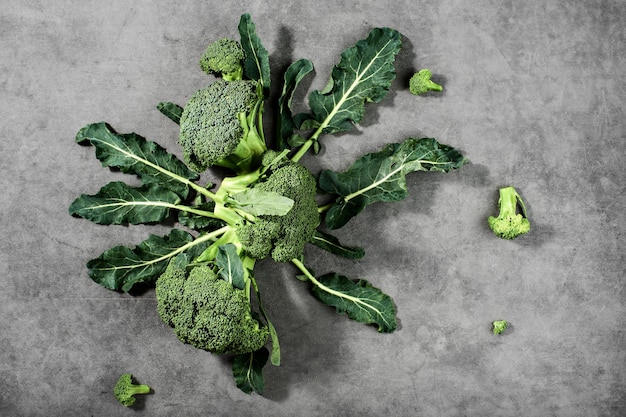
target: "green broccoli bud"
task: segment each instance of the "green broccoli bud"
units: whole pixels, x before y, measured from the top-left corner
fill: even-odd
[[[416,73],[412,76],[409,82],[409,90],[412,94],[416,95],[420,95],[424,94],[429,91],[442,91],[442,86],[436,83],[431,80],[432,74],[431,70],[425,69],[421,69]]]
[[[184,160],[194,171],[201,172],[214,165],[230,168],[238,174],[254,171],[260,164],[261,157],[267,149],[262,133],[257,127],[262,113],[263,101],[259,93],[257,82],[248,80],[227,81],[218,79],[205,88],[200,90],[193,95],[185,106],[180,119],[180,132],[179,141],[183,149]]]
[[[294,201],[292,208],[284,216],[268,215],[257,216],[255,220],[247,223],[237,229],[237,236],[248,255],[256,259],[262,259],[271,254],[272,258],[278,262],[287,262],[302,256],[305,244],[311,240],[319,223],[319,214],[316,199],[316,181],[310,172],[303,166],[297,163],[289,162],[274,162],[275,169],[271,170],[268,177],[253,186],[264,191],[275,192]],[[277,155],[273,153],[272,157],[265,158],[266,162],[272,160]]]
[[[202,70],[208,74],[212,74],[220,76],[226,81],[241,80],[243,76],[243,68],[242,63],[245,57],[243,49],[239,42],[227,38],[223,38],[209,44],[206,50],[200,60],[200,66]]]
[[[148,394],[151,389],[149,386],[141,384],[134,384],[130,373],[126,373],[121,375],[114,387],[114,395],[118,402],[127,407],[128,407],[134,404],[136,400],[134,395],[139,394]]]
[[[489,216],[488,223],[492,231],[499,237],[503,239],[513,239],[522,234],[528,233],[530,229],[530,223],[527,218],[525,205],[521,197],[517,192],[513,186],[500,188],[498,206],[500,211],[498,217]],[[521,206],[522,213],[517,212],[518,205]]]
[[[507,329],[508,325],[507,321],[505,320],[497,320],[499,321],[494,321],[492,324],[492,329],[493,333],[497,335],[502,333]]]
[[[196,266],[187,273],[185,266],[177,262],[175,257],[169,264],[165,272],[157,279],[156,286],[157,310],[162,320],[172,327],[178,339],[182,342],[216,354],[241,354],[256,351],[265,345],[269,336],[269,329],[256,320],[252,313],[248,296],[245,290],[237,289],[227,281],[219,278],[210,266],[204,265]]]

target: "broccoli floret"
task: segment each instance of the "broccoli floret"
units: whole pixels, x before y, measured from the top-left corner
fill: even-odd
[[[412,76],[409,82],[409,89],[411,93],[415,95],[419,95],[424,94],[429,91],[442,91],[442,86],[436,83],[431,80],[432,74],[431,70],[425,69],[421,69],[416,73]]]
[[[175,257],[169,264],[165,272],[157,279],[156,286],[157,310],[163,321],[172,327],[179,340],[192,346],[218,354],[241,354],[256,351],[265,345],[269,336],[269,329],[260,323],[253,317],[246,291],[233,287],[230,283],[218,277],[210,266],[204,265],[196,266],[187,274],[184,265],[178,265]]]
[[[275,192],[293,200],[294,204],[288,213],[283,216],[266,215],[257,217],[254,222],[249,222],[237,229],[237,235],[243,247],[252,258],[261,259],[271,254],[272,258],[278,262],[288,262],[295,258],[301,257],[305,244],[311,240],[316,229],[319,224],[319,214],[316,199],[316,181],[310,172],[303,166],[297,163],[288,161],[281,164],[271,171],[267,179],[254,185],[264,191]],[[265,157],[266,162],[272,157]]]
[[[234,40],[223,38],[209,44],[200,61],[200,66],[202,70],[208,74],[213,74],[221,76],[225,80],[230,81],[237,80],[241,80],[243,75],[243,69],[242,62],[245,56],[244,51],[240,43]]]
[[[226,81],[222,79],[217,79],[207,87],[195,93],[186,105],[180,119],[180,132],[179,141],[182,147],[185,161],[194,171],[201,172],[214,165],[222,166],[233,170],[238,174],[254,171],[259,166],[262,155],[267,149],[262,133],[256,126],[262,127],[260,121],[263,108],[263,100],[256,81],[246,80]]]
[[[119,402],[123,405],[128,407],[135,403],[136,400],[134,395],[139,394],[148,394],[151,389],[149,386],[141,384],[134,384],[130,373],[126,373],[121,375],[114,387],[114,395],[118,402]]]
[[[493,232],[499,237],[503,239],[513,239],[522,234],[528,233],[530,229],[530,223],[527,218],[525,205],[521,197],[513,186],[500,188],[498,205],[499,209],[499,213],[498,217],[489,216],[488,223]],[[522,213],[517,212],[518,205],[522,208]]]
[[[502,333],[508,326],[508,324],[506,320],[497,320],[499,321],[494,321],[492,324],[492,329],[493,333],[497,335]]]

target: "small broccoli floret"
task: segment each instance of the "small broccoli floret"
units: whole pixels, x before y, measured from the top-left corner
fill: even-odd
[[[497,320],[499,321],[494,321],[492,324],[492,329],[493,333],[497,335],[500,334],[505,331],[508,326],[508,324],[506,320]]]
[[[254,222],[250,222],[237,229],[237,235],[243,247],[252,258],[261,259],[271,254],[272,258],[278,262],[288,262],[295,258],[299,258],[303,253],[305,244],[311,240],[319,222],[319,214],[316,199],[316,181],[309,171],[303,166],[297,163],[289,161],[280,165],[270,172],[269,176],[265,181],[259,182],[255,186],[265,191],[274,192],[293,200],[294,204],[288,213],[283,216],[258,216]],[[272,158],[265,158],[266,162]]]
[[[530,223],[526,216],[526,210],[525,205],[521,197],[517,192],[513,186],[500,188],[498,206],[500,211],[498,217],[489,216],[488,223],[493,232],[499,237],[503,239],[513,239],[522,234],[528,233],[530,229]],[[518,205],[521,206],[522,213],[517,212]]]
[[[180,119],[180,132],[179,141],[182,147],[185,161],[194,171],[201,172],[214,165],[222,166],[233,170],[238,174],[254,171],[259,166],[262,155],[267,149],[262,133],[257,127],[262,113],[263,101],[258,90],[257,82],[249,80],[226,81],[222,79],[218,79],[205,88],[196,92],[185,106]]]
[[[416,73],[412,76],[409,82],[409,89],[411,93],[415,95],[419,95],[424,94],[429,91],[442,91],[442,86],[436,83],[431,80],[432,74],[431,70],[425,69],[421,69]]]
[[[255,351],[264,346],[269,336],[269,330],[255,319],[252,314],[249,301],[245,291],[235,288],[228,282],[218,277],[210,266],[203,265],[194,267],[188,274],[183,266],[177,263],[176,258],[171,261],[166,270],[158,279],[156,285],[156,293],[158,313],[164,322],[172,327],[179,340],[192,346],[218,354],[241,354]]]
[[[134,384],[130,373],[126,373],[121,375],[114,387],[114,395],[118,402],[119,402],[123,405],[128,407],[135,403],[136,400],[134,395],[139,394],[148,394],[151,389],[149,386],[141,384]]]
[[[244,59],[244,51],[239,42],[229,39],[223,38],[209,44],[200,61],[200,66],[202,70],[208,74],[213,74],[221,76],[225,80],[230,81],[237,80],[241,80],[243,75],[243,69],[242,62]]]

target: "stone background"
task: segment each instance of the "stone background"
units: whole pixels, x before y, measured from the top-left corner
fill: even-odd
[[[624,257],[625,201],[626,2],[615,0],[572,2],[558,0],[396,1],[200,1],[75,1],[0,0],[0,11],[0,223],[0,415],[5,416],[534,416],[626,416],[626,357]],[[351,133],[324,139],[324,155],[303,159],[312,170],[347,168],[356,157],[408,136],[430,136],[460,149],[473,163],[451,174],[415,173],[408,178],[409,197],[398,203],[372,205],[336,234],[346,243],[364,247],[368,255],[358,262],[341,260],[313,248],[307,249],[308,264],[319,274],[332,271],[369,280],[395,298],[401,327],[394,334],[383,334],[340,316],[308,295],[307,285],[295,279],[291,266],[260,262],[257,273],[266,306],[281,337],[283,366],[266,368],[266,396],[244,395],[234,386],[228,361],[180,343],[156,315],[154,291],[135,296],[108,291],[88,279],[85,263],[113,245],[139,243],[150,233],[167,234],[162,226],[104,227],[68,215],[67,207],[80,193],[94,194],[103,184],[126,177],[101,168],[91,149],[74,144],[75,133],[86,124],[105,120],[120,132],[136,132],[179,154],[176,126],[154,108],[162,100],[182,104],[209,80],[196,64],[207,43],[223,36],[237,37],[239,15],[249,12],[270,55],[275,78],[293,59],[310,58],[317,72],[305,87],[323,88],[340,53],[376,26],[395,27],[406,37],[397,62],[398,78],[385,102],[368,107],[363,124]],[[498,240],[487,227],[486,217],[495,213],[498,187],[516,185],[527,203],[533,230],[515,241]],[[139,401],[137,409],[126,409],[114,401],[111,389],[118,375],[128,370],[155,392]],[[416,97],[407,93],[408,76],[426,66],[444,86],[443,94]],[[513,326],[499,338],[490,333],[491,321],[506,318]],[[304,93],[296,101],[305,107]]]

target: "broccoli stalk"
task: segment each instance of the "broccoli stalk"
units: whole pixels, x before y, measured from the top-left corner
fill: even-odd
[[[513,186],[500,188],[498,205],[499,209],[499,214],[497,217],[489,216],[488,223],[494,234],[503,239],[513,239],[522,234],[528,233],[530,229],[530,223],[527,218],[525,205],[521,197]],[[522,213],[518,213],[518,206],[521,207]]]
[[[126,373],[121,375],[114,387],[114,395],[118,402],[127,407],[128,407],[134,404],[136,400],[134,395],[139,394],[148,394],[151,389],[148,385],[138,384],[134,384],[130,373]]]
[[[412,76],[409,82],[409,90],[412,94],[417,95],[421,95],[426,93],[429,91],[442,91],[443,87],[436,83],[431,80],[432,74],[431,70],[425,69],[421,69]]]

